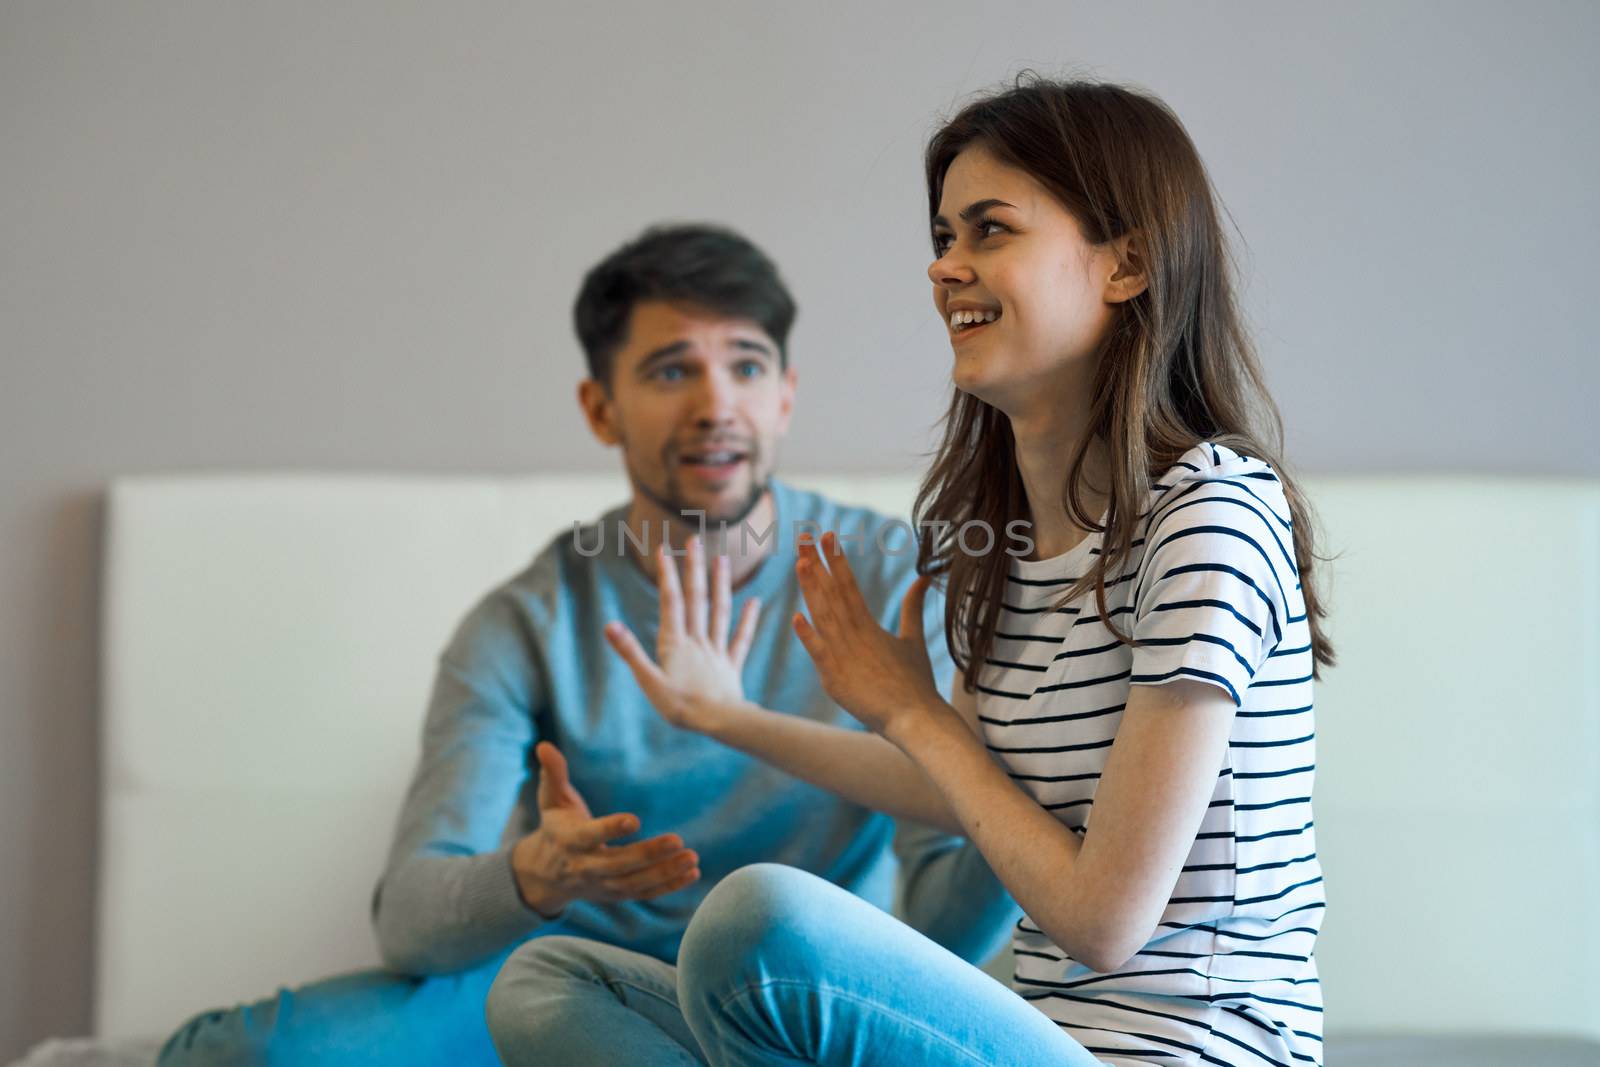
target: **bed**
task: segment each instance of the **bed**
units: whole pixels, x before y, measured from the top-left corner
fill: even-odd
[[[128,478],[110,487],[103,623],[103,808],[93,1034],[45,1043],[23,1060],[30,1067],[150,1064],[158,1038],[200,1009],[259,998],[280,985],[377,963],[366,908],[412,763],[434,659],[454,624],[479,594],[525,564],[546,541],[625,497],[620,477],[557,475],[497,478],[248,473]],[[1319,950],[1333,1066],[1516,1063],[1523,1067],[1600,1061],[1600,726],[1600,482],[1452,477],[1323,478],[1308,481],[1332,553],[1332,632],[1342,663],[1318,688],[1319,766],[1315,805],[1330,908]],[[915,489],[908,475],[795,476],[792,481],[903,514]]]

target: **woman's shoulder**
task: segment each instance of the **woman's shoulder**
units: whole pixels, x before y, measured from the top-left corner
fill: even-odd
[[[1292,535],[1293,519],[1281,479],[1268,461],[1210,441],[1202,441],[1188,450],[1151,486],[1151,497],[1145,517],[1149,533],[1199,526],[1261,527]]]

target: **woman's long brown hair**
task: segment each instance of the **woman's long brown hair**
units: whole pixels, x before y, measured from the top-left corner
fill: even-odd
[[[1162,101],[1141,91],[1106,83],[1052,80],[1024,73],[1011,88],[975,100],[939,129],[924,155],[930,219],[939,214],[944,176],[960,151],[976,145],[1037,179],[1075,216],[1087,240],[1096,246],[1133,232],[1148,287],[1119,306],[1098,354],[1089,432],[1069,458],[1061,498],[1071,523],[1104,536],[1093,566],[1061,597],[1064,603],[1093,588],[1098,609],[1123,644],[1135,641],[1108,621],[1106,581],[1128,558],[1153,485],[1189,448],[1208,440],[1271,464],[1290,505],[1295,553],[1311,637],[1314,677],[1336,660],[1321,623],[1327,613],[1317,593],[1314,516],[1283,461],[1283,422],[1266,386],[1234,295],[1234,267],[1210,179],[1182,123]],[[993,646],[1010,557],[1003,552],[967,553],[958,544],[958,530],[976,520],[996,532],[1029,513],[1008,418],[989,404],[956,389],[945,417],[942,441],[917,496],[920,573],[945,576],[945,632],[970,693]],[[1111,469],[1105,525],[1087,512],[1082,498],[1084,462],[1095,439],[1104,443]]]

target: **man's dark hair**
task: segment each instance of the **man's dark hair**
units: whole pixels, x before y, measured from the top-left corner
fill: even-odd
[[[637,303],[652,300],[689,303],[726,317],[748,319],[760,325],[778,347],[780,367],[787,368],[787,337],[796,313],[796,305],[771,260],[748,240],[726,228],[703,224],[654,226],[604,259],[586,274],[574,306],[574,323],[592,378],[609,387],[615,353],[625,344],[632,311]]]

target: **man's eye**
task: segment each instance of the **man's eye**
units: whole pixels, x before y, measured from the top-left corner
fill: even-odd
[[[676,381],[681,380],[684,374],[684,370],[681,366],[673,365],[668,365],[657,369],[653,376],[658,380],[667,381]]]
[[[751,360],[741,362],[736,368],[736,372],[740,377],[749,378],[756,378],[763,374],[765,369],[763,365],[758,361]]]

